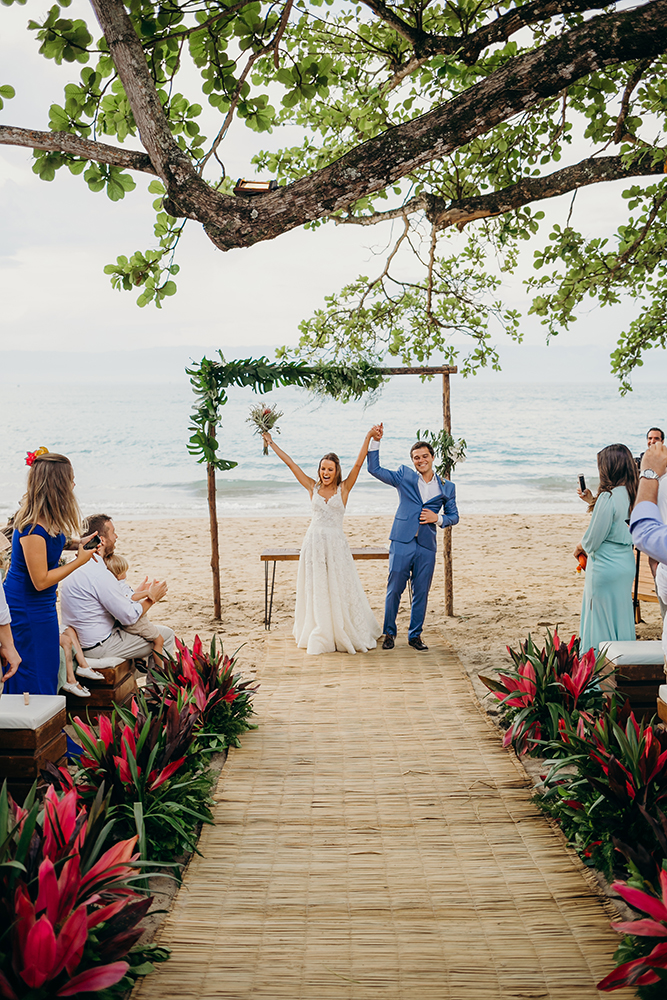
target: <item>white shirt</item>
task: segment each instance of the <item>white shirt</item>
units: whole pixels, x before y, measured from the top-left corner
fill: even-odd
[[[440,487],[435,473],[431,478],[430,482],[426,482],[421,473],[418,473],[418,486],[422,503],[426,504],[428,500],[432,499],[441,493]],[[379,450],[381,443],[373,438],[369,444],[369,450]],[[442,528],[443,518],[442,513],[437,513],[437,525]]]
[[[0,580],[0,626],[11,624],[11,616],[7,604],[3,586]]]
[[[102,557],[98,556],[63,580],[59,585],[62,627],[74,627],[84,649],[91,648],[109,637],[117,620],[122,625],[134,624],[141,616],[144,607],[123,593],[120,583],[107,567]]]

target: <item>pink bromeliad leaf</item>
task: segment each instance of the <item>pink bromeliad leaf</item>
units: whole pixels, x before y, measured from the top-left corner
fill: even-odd
[[[117,756],[114,756],[114,762],[118,768],[118,771],[121,782],[125,784],[133,784],[133,778],[127,760]]]
[[[650,919],[641,919],[632,921],[625,921],[611,924],[612,928],[619,933],[641,936],[662,937],[667,937],[667,925]]]
[[[97,966],[81,973],[73,978],[57,992],[56,996],[71,996],[79,993],[96,992],[113,985],[121,980],[129,968],[129,963],[122,961],[102,966]]]
[[[612,888],[627,902],[636,909],[644,912],[658,921],[667,921],[667,907],[662,900],[641,890],[628,885],[624,882],[613,882]]]
[[[6,1000],[19,1000],[18,997],[6,976],[0,970],[0,997],[2,997]]]
[[[152,791],[158,788],[172,776],[181,766],[185,760],[185,756],[179,759],[179,760],[172,762],[164,768],[159,773],[149,786],[149,790]]]
[[[64,863],[58,880],[59,906],[56,922],[60,924],[73,907],[80,887],[80,854],[75,854]]]
[[[103,714],[98,717],[100,739],[101,739],[106,749],[114,742],[114,738],[113,729],[109,718]]]
[[[60,895],[55,868],[51,860],[47,857],[41,864],[38,871],[39,890],[35,906],[36,915],[46,910],[46,914],[51,924],[56,925],[59,909]]]
[[[54,963],[56,951],[56,941],[53,926],[47,917],[44,915],[37,920],[28,933],[23,954],[24,965],[19,974],[26,984],[33,989],[38,989],[50,978]]]
[[[139,836],[135,836],[130,839],[118,842],[103,854],[92,868],[83,876],[81,884],[82,889],[92,890],[99,880],[106,881],[111,878],[120,879],[132,873],[132,869],[127,866],[128,862],[134,860],[139,856],[133,851]]]
[[[87,928],[89,930],[110,919],[122,910],[127,904],[127,899],[123,898],[96,910],[89,914],[87,918]]]
[[[88,934],[87,919],[87,906],[83,903],[72,913],[62,927],[58,936],[56,946],[56,954],[52,977],[54,978],[65,968],[70,977],[78,966],[82,958]]]

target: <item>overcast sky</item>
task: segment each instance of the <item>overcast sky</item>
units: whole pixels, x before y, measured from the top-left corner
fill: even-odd
[[[189,223],[179,254],[178,294],[157,311],[153,305],[138,309],[134,294],[114,291],[102,269],[118,256],[154,246],[152,196],[146,192],[150,177],[135,174],[138,188],[119,203],[111,203],[104,194],[91,194],[82,178],[61,170],[51,184],[41,181],[31,172],[32,152],[0,145],[0,350],[84,352],[198,345],[276,345],[296,342],[298,322],[322,304],[323,297],[360,274],[378,270],[378,256],[390,238],[390,229],[325,226],[314,232],[296,231],[246,250],[218,252],[195,223]],[[62,102],[63,84],[78,78],[79,65],[57,65],[38,56],[35,37],[24,28],[30,17],[40,21],[50,4],[34,0],[27,5],[0,8],[0,84],[11,83],[18,93],[0,112],[0,123],[47,130],[49,104]],[[593,310],[558,340],[558,351],[572,358],[580,345],[588,347],[581,360],[597,359],[598,371],[632,313],[623,305],[611,310]],[[231,131],[223,155],[230,175],[254,176],[249,160],[256,148],[286,144],[281,137],[258,136],[238,123]],[[577,221],[589,235],[615,226],[614,198],[607,184],[578,194]],[[505,287],[505,300],[519,309],[527,301],[519,280]],[[657,358],[638,378],[650,381],[667,378],[667,367]],[[85,17],[94,33],[93,16],[82,0],[75,0],[67,14]],[[536,346],[544,340],[540,326],[527,323],[528,342]],[[569,197],[549,206],[550,217],[568,213]]]

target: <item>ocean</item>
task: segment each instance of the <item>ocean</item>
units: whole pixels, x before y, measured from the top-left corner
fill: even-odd
[[[75,470],[77,495],[84,514],[102,511],[117,519],[207,517],[205,468],[187,453],[188,425],[193,399],[189,384],[81,384],[79,379],[67,385],[2,385],[2,428],[0,434],[0,520],[14,513],[25,487],[25,454],[42,445],[70,456]],[[589,486],[596,489],[596,452],[606,445],[620,440],[637,455],[643,450],[648,427],[666,425],[665,384],[643,385],[622,399],[613,384],[492,384],[451,376],[452,434],[467,441],[467,459],[454,470],[460,514],[550,513],[583,509],[576,493],[577,475],[583,473]],[[367,428],[382,420],[386,428],[380,457],[389,468],[407,462],[417,429],[438,430],[442,422],[441,377],[423,384],[417,376],[395,377],[368,405],[315,399],[299,389],[280,389],[262,398],[284,410],[277,442],[312,476],[321,455],[332,450],[339,454],[345,474],[358,452]],[[239,463],[237,469],[218,475],[218,502],[220,517],[274,517],[308,515],[308,496],[274,454],[263,457],[261,440],[246,421],[250,406],[259,399],[248,389],[231,390],[220,430],[220,454]],[[370,478],[364,467],[347,507],[351,515],[391,514],[395,508],[395,491]]]

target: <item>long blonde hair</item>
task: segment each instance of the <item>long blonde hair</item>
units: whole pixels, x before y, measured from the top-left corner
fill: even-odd
[[[55,536],[61,533],[68,535],[76,535],[80,534],[81,514],[73,490],[73,468],[68,458],[55,452],[36,457],[29,471],[26,492],[21,501],[20,507],[14,518],[14,528],[20,532],[26,528],[41,524],[49,535]]]

